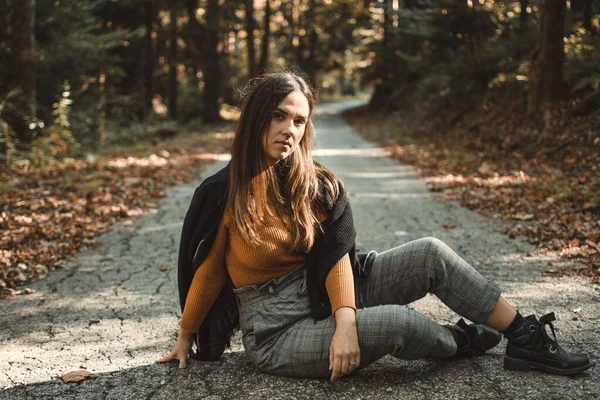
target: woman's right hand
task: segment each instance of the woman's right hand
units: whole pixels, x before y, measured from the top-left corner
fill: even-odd
[[[177,341],[173,349],[168,356],[162,358],[157,361],[162,363],[166,362],[171,361],[176,359],[179,360],[179,368],[183,369],[186,367],[187,357],[191,348],[194,336],[194,333],[185,331],[180,329],[178,336]]]

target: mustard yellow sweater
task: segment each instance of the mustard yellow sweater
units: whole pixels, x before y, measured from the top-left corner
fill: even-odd
[[[282,220],[276,217],[267,217],[265,225],[258,232],[264,243],[259,246],[252,246],[245,242],[235,227],[231,226],[231,219],[226,211],[221,220],[216,238],[208,255],[196,272],[188,293],[180,325],[183,330],[190,332],[197,331],[224,285],[227,272],[236,288],[254,284],[262,284],[285,275],[307,259],[307,253],[297,251],[289,252],[292,237]],[[330,300],[333,314],[339,307],[350,307],[356,310],[354,294],[354,282],[349,255],[347,253],[330,271],[326,280],[326,287]]]

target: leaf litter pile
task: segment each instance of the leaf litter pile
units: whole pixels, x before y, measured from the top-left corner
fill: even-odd
[[[83,249],[102,246],[93,239],[100,234],[110,230],[110,226],[119,220],[122,225],[133,225],[132,219],[158,207],[157,199],[164,196],[164,191],[167,187],[196,179],[200,169],[228,149],[231,134],[224,134],[227,140],[213,140],[210,144],[210,153],[201,148],[190,150],[177,149],[171,153],[163,149],[145,157],[109,157],[93,162],[71,160],[52,167],[22,170],[0,171],[0,299],[20,294],[29,294],[34,292],[30,287],[17,291],[17,287],[44,277],[52,271],[62,267],[75,253]]]
[[[589,276],[595,283],[600,283],[600,111],[584,117],[570,116],[568,105],[552,114],[550,127],[542,133],[524,128],[518,116],[522,114],[523,104],[486,100],[455,120],[453,124],[434,124],[423,106],[423,115],[394,114],[373,118],[378,113],[366,106],[345,113],[343,117],[368,139],[379,143],[400,161],[417,167],[436,196],[442,199],[459,201],[461,205],[487,216],[510,222],[505,232],[512,238],[519,236],[536,246],[535,253],[557,252],[563,260],[577,260],[580,266],[556,267],[551,261],[545,274]]]

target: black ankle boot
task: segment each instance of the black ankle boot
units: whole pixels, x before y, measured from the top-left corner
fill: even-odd
[[[555,320],[554,312],[541,317],[539,321],[533,315],[526,317],[526,321],[511,334],[505,335],[508,341],[504,363],[504,369],[518,371],[527,371],[533,369],[538,369],[548,373],[565,375],[578,373],[592,367],[587,356],[568,352],[561,348],[557,343],[554,328],[551,322]],[[553,338],[549,336],[546,330],[546,325],[550,326]]]
[[[446,326],[452,333],[458,346],[456,355],[469,357],[474,356],[480,356],[484,355],[486,351],[496,346],[501,340],[501,334],[496,330],[481,324],[475,324],[467,325],[465,321],[461,318],[456,325],[450,326]]]

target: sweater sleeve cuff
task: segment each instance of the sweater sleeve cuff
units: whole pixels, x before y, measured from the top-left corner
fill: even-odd
[[[333,316],[336,310],[342,307],[349,307],[356,310],[354,286],[354,280],[349,255],[346,254],[336,263],[329,273],[326,280],[326,287],[329,297]]]

